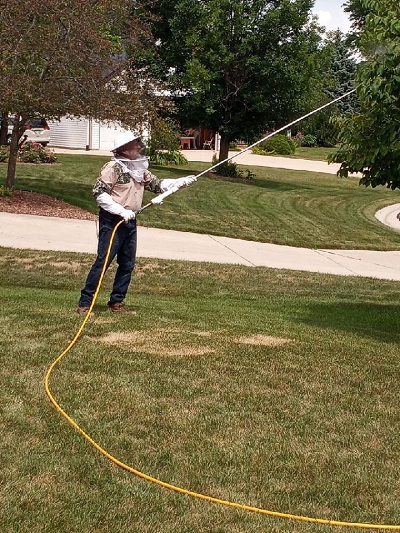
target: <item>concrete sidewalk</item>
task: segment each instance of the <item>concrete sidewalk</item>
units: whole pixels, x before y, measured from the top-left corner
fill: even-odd
[[[257,266],[350,276],[350,275],[400,281],[400,251],[387,252],[352,250],[314,250],[246,241],[237,239],[185,232],[138,227],[138,257],[156,258],[189,261],[196,261],[226,264],[238,264],[253,267]],[[18,248],[95,253],[97,245],[96,224],[92,221],[0,213],[0,246]]]

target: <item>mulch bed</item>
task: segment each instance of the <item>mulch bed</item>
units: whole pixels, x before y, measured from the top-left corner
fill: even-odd
[[[0,196],[0,211],[17,214],[25,214],[43,216],[85,220],[95,220],[96,215],[78,207],[69,204],[63,201],[41,194],[27,191],[15,190],[12,196]]]

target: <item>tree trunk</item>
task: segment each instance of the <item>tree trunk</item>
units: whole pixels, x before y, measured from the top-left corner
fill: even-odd
[[[230,138],[227,134],[223,133],[221,133],[220,141],[219,162],[223,161],[228,158],[229,146],[230,142]]]
[[[1,114],[0,131],[0,145],[5,145],[7,144],[8,126],[8,112],[4,112]]]
[[[13,190],[15,180],[17,160],[18,156],[19,144],[19,140],[24,130],[24,125],[26,121],[25,117],[21,117],[19,118],[15,118],[12,131],[10,149],[8,165],[6,182],[5,187]]]

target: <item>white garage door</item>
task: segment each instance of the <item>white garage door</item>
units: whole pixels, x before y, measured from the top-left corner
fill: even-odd
[[[84,119],[70,119],[63,116],[60,121],[50,121],[48,122],[50,129],[50,146],[82,149],[86,149],[88,141],[88,120]]]

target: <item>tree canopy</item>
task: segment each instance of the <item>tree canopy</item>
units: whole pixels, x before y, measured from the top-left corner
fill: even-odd
[[[366,17],[370,11],[370,8],[365,4],[364,0],[347,0],[344,4],[344,11],[349,14],[349,18],[351,22],[351,32],[349,35],[349,41],[353,43],[356,47],[366,21]]]
[[[158,65],[159,70],[172,83],[180,123],[189,126],[201,126],[220,133],[221,137],[220,161],[226,157],[230,140],[241,138],[251,140],[268,130],[282,125],[306,109],[311,95],[319,86],[317,75],[319,56],[320,34],[316,25],[311,20],[311,8],[314,0],[177,0],[172,10],[169,0],[160,0],[152,10],[159,18],[153,28],[153,32],[158,41],[161,61]]]
[[[327,101],[331,101],[340,97],[355,88],[356,66],[356,61],[347,42],[347,35],[338,30],[332,32],[328,32],[322,46],[322,51],[325,55],[324,74],[321,81],[321,91]],[[358,106],[356,94],[354,93],[339,101],[309,118],[309,119],[299,124],[299,130],[305,135],[312,135],[319,146],[325,146],[332,147],[337,144],[338,128],[334,125],[332,118],[337,116],[354,113]],[[314,102],[310,102],[311,107],[318,107],[321,98],[318,94],[319,99]]]
[[[360,108],[359,112],[341,121],[340,149],[331,160],[342,164],[338,175],[345,176],[358,172],[362,174],[361,183],[367,186],[385,185],[393,189],[400,188],[400,5],[398,0],[359,0],[360,6],[368,10],[363,27],[360,27],[359,47],[365,60],[359,65],[356,82]]]
[[[91,117],[106,121],[117,121],[127,126],[141,123],[155,111],[161,100],[154,97],[154,84],[149,71],[140,61],[154,42],[147,22],[148,16],[140,2],[113,0],[42,0],[38,2],[21,2],[17,0],[0,0],[2,19],[0,27],[0,112],[4,118],[11,114],[15,116],[11,147],[7,186],[13,187],[18,142],[27,119],[44,116],[49,119],[56,119],[66,115]]]

